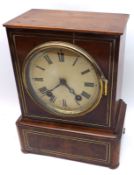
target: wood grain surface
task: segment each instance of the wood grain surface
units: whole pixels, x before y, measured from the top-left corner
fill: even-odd
[[[27,28],[32,29],[51,30],[55,30],[85,32],[95,33],[112,34],[116,34],[120,35],[124,32],[126,24],[128,19],[128,15],[126,14],[103,13],[89,12],[68,11],[56,10],[45,10],[33,9],[4,24],[4,26],[11,28]]]

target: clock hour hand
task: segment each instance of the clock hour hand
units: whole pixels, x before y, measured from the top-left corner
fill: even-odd
[[[76,94],[74,89],[70,87],[67,83],[65,79],[60,79],[60,84],[65,86],[69,91],[69,92],[75,96],[75,100],[78,101],[82,100],[82,97],[81,96]]]
[[[74,89],[70,88],[67,84],[65,86],[68,88],[69,92],[75,96],[75,100],[77,101],[81,101],[82,99],[82,97],[81,96],[76,94]]]
[[[75,95],[76,96],[75,90],[74,89],[69,87],[68,84],[65,84],[65,85],[71,94]]]

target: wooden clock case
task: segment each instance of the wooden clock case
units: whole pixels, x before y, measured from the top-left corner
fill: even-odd
[[[121,88],[123,68],[123,55],[124,49],[125,29],[128,18],[128,15],[124,14],[100,13],[87,12],[43,10],[34,9],[29,11],[14,19],[4,24],[6,28],[8,37],[14,71],[22,114],[17,122],[17,126],[21,144],[22,150],[24,152],[34,153],[53,156],[91,163],[110,167],[111,168],[116,168],[119,164],[119,157],[120,145],[126,109],[126,105],[124,101],[120,99],[121,97]],[[29,52],[35,47],[49,41],[62,41],[75,44],[84,49],[94,58],[108,80],[107,95],[102,98],[99,105],[91,112],[79,117],[68,117],[56,116],[47,112],[47,110],[43,109],[34,102],[28,94],[24,86],[22,76],[24,60]]]

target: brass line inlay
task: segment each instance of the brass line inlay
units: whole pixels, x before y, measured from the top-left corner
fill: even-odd
[[[21,105],[22,103],[22,107],[25,113],[26,112],[27,114],[27,108],[26,101],[24,97],[25,97],[24,94],[23,88],[22,85],[23,87],[23,82],[22,82],[20,70],[18,61],[19,61],[16,51],[16,48],[15,35],[13,35],[13,41],[15,49],[14,53],[16,58],[16,61],[14,65],[15,65],[16,70],[17,74],[16,73],[17,77],[16,76],[18,83],[20,91],[21,89],[22,95],[21,93],[19,94],[21,97],[21,99],[20,100],[22,101]]]
[[[112,85],[113,81],[111,84],[111,88],[109,89],[111,89],[110,94],[110,96],[108,100],[107,107],[107,117],[108,115],[110,116],[108,117],[107,118],[107,122],[109,127],[111,126],[111,111],[112,101],[111,103],[112,97],[112,88],[113,90]],[[111,65],[112,55],[111,56],[112,52],[112,48],[113,42],[112,40],[110,43],[110,49],[109,62],[109,66],[108,71],[109,69],[108,75],[108,79],[110,79],[111,71],[112,73],[112,78],[113,76],[114,70],[111,69]],[[113,63],[114,65],[114,61],[113,59]]]
[[[114,56],[115,56],[115,52],[113,52],[113,55],[111,59],[113,58],[113,64],[112,64],[112,77],[111,78],[112,81],[111,81],[111,96],[109,102],[110,103],[110,112],[109,112],[110,114],[109,115],[110,117],[109,117],[109,123],[111,123],[111,113],[112,113],[112,96],[113,96],[114,68],[115,66],[114,67],[115,63],[114,63]],[[114,51],[115,48],[114,48],[115,47],[115,39],[113,40],[112,45],[111,47],[112,47],[111,52],[112,52],[112,50]],[[112,46],[113,46],[113,47]]]
[[[111,77],[112,81],[111,86],[111,94],[110,101],[109,99],[107,103],[107,107],[108,109],[108,105],[110,109],[109,111],[107,110],[107,123],[110,128],[111,124],[111,113],[112,97],[113,83],[114,75],[113,77],[114,73],[114,59],[113,60],[113,64],[112,69],[111,66],[111,59],[115,57],[114,56],[114,54],[112,57],[110,53],[109,62],[109,66],[111,69],[109,69],[108,78],[109,80],[110,76],[110,72],[112,71],[112,75]],[[19,82],[21,83],[18,83],[23,94],[22,95],[22,100],[25,104],[25,106],[23,106],[24,110],[24,114],[27,116],[28,115],[34,117],[39,116],[37,117],[42,118],[41,116],[35,115],[29,115],[27,111],[26,102],[24,94],[23,83],[21,78],[20,78],[20,82],[19,80],[20,74],[19,70],[20,71],[19,69],[18,58],[17,54],[15,52],[17,60],[16,70],[18,74],[17,81]],[[25,37],[29,37],[27,36],[22,35],[24,34],[13,34],[13,39],[15,48],[16,48],[16,44],[15,37],[20,36]],[[102,126],[107,127],[106,125],[100,124],[94,124],[89,122],[90,125],[97,126]],[[112,46],[113,46],[113,41],[114,43],[115,39],[111,39],[110,42],[110,51]],[[88,123],[82,122],[72,122],[75,123],[87,124]],[[35,38],[35,35],[30,35],[30,36],[34,36]],[[62,120],[63,119],[59,119],[61,122]],[[67,121],[68,120],[64,120],[62,121]],[[55,118],[52,119],[56,120]],[[49,117],[44,117],[47,118]]]
[[[80,141],[81,142],[97,144],[99,145],[100,144],[105,146],[106,150],[106,154],[105,159],[94,158],[87,156],[75,155],[67,153],[59,152],[60,151],[55,151],[47,149],[40,149],[41,152],[53,154],[57,155],[61,155],[70,157],[75,158],[82,158],[84,160],[90,160],[94,161],[105,162],[109,163],[110,161],[110,150],[111,148],[110,143],[108,143],[101,141],[97,141],[88,139],[84,139],[76,137],[69,136],[65,136],[57,134],[46,133],[42,132],[34,131],[31,130],[31,131],[27,129],[23,129],[22,131],[23,133],[24,141],[26,148],[27,149],[31,151],[34,151],[34,147],[33,149],[29,144],[28,139],[28,134],[32,134],[44,136],[51,137],[60,138],[68,140]]]

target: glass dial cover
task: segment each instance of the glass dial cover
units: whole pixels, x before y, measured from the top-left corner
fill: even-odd
[[[34,48],[26,57],[23,72],[23,78],[25,86],[32,99],[40,106],[49,112],[56,115],[69,116],[78,116],[93,110],[98,104],[101,98],[102,94],[102,87],[101,74],[97,65],[94,60],[87,52],[75,45],[69,43],[61,42],[48,42]]]

